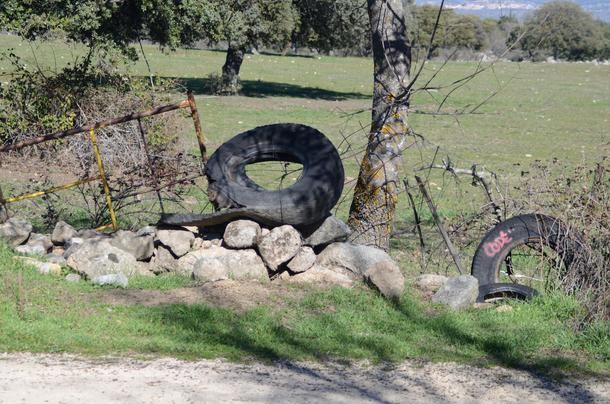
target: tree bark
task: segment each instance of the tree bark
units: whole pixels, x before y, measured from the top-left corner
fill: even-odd
[[[360,172],[355,189],[348,222],[353,231],[351,240],[360,244],[372,245],[388,250],[389,242],[397,199],[399,168],[402,161],[401,154],[406,146],[408,101],[404,98],[397,102],[396,97],[401,94],[409,83],[409,75],[411,63],[411,49],[408,41],[403,9],[402,0],[368,0],[368,10],[371,26],[371,33],[374,64],[374,90],[372,108],[372,120],[366,152],[361,163]]]
[[[245,50],[245,47],[232,46],[230,45],[227,51],[226,59],[222,69],[222,84],[221,93],[225,95],[235,95],[239,93],[241,89],[241,84],[239,76],[240,69],[243,62]]]

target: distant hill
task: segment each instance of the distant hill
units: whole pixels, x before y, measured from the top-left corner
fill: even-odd
[[[521,18],[528,13],[538,8],[550,0],[445,0],[445,6],[453,9],[457,12],[468,14],[474,14],[483,17],[492,17],[497,18],[503,15],[512,15]],[[595,18],[606,22],[610,22],[610,0],[574,0],[574,2],[579,4],[585,10],[591,13]],[[421,5],[429,4],[436,5],[440,4],[441,0],[416,0],[416,4]]]

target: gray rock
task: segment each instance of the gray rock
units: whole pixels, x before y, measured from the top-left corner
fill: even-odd
[[[211,278],[220,276],[222,270],[227,279],[242,280],[251,279],[265,281],[269,280],[267,269],[261,259],[254,250],[250,249],[242,250],[235,250],[227,249],[222,247],[212,246],[211,248],[194,251],[186,255],[178,260],[179,272],[184,274],[191,275],[197,272],[194,276],[202,278],[208,276]],[[222,262],[222,266],[217,265],[218,262]]]
[[[77,232],[77,236],[83,239],[96,239],[109,237],[107,235],[97,230],[93,229],[84,229]]]
[[[155,251],[154,255],[151,261],[151,269],[154,273],[158,274],[166,272],[173,272],[177,269],[178,265],[178,261],[176,257],[172,254],[170,250],[162,245],[159,245]]]
[[[224,242],[228,247],[241,249],[252,248],[256,246],[257,239],[260,237],[261,229],[259,224],[253,221],[247,220],[237,220],[228,224],[225,230],[223,237]]]
[[[195,280],[206,282],[211,282],[229,279],[229,269],[221,259],[213,257],[202,258],[196,262],[192,276]]]
[[[53,252],[54,253],[47,254],[46,257],[47,262],[53,263],[61,266],[66,265],[66,261],[62,254],[60,255]]]
[[[191,242],[195,237],[193,233],[189,231],[185,230],[157,230],[157,237],[160,243],[169,248],[175,256],[179,257],[183,256],[189,252],[191,248]]]
[[[81,278],[82,277],[78,274],[74,273],[69,273],[71,274],[66,275],[65,280],[68,282],[75,283],[80,282]]]
[[[404,277],[398,266],[393,261],[385,260],[376,263],[365,272],[364,276],[367,281],[380,291],[381,294],[388,299],[393,300],[399,300],[404,291]]]
[[[315,265],[305,272],[297,274],[289,278],[281,280],[292,283],[303,283],[318,284],[326,286],[339,286],[349,288],[353,286],[355,280],[352,274],[344,269],[339,267],[331,267],[329,268]]]
[[[468,275],[462,275],[457,277],[451,278],[438,290],[432,298],[433,302],[447,305],[454,309],[466,308],[472,306],[475,302],[478,295],[478,280],[472,276]]]
[[[61,272],[61,266],[53,263],[39,261],[35,259],[28,257],[15,257],[23,262],[36,268],[39,273],[46,274],[50,274],[59,275]]]
[[[151,236],[155,237],[157,232],[157,228],[154,226],[145,226],[137,231],[136,234],[138,236]]]
[[[138,236],[138,235],[130,231],[126,231],[120,230],[114,234],[110,241],[110,244],[131,254],[139,261],[147,260],[152,257],[154,250],[153,236],[149,235]]]
[[[110,244],[109,240],[105,239],[98,240],[93,239],[86,241],[77,248],[67,259],[67,264],[78,272],[85,275],[90,279],[103,275],[119,273],[129,277],[137,273],[138,266],[134,256]]]
[[[301,247],[302,241],[300,233],[289,224],[273,228],[268,235],[261,238],[258,243],[258,249],[261,256],[266,265],[272,270],[276,270],[278,266],[288,261],[295,256]]]
[[[363,275],[378,262],[385,261],[389,261],[393,262],[392,258],[384,251],[375,247],[345,243],[333,243],[323,250],[318,256],[315,264],[328,267],[339,266],[345,268],[358,275]]]
[[[314,247],[325,245],[335,242],[341,241],[345,241],[351,233],[350,228],[343,222],[332,215],[327,218],[324,221],[316,230],[305,239],[304,244]]]
[[[437,274],[422,274],[416,278],[414,285],[415,287],[424,292],[433,293],[437,291],[445,284],[448,279],[446,276]]]
[[[56,224],[51,236],[51,240],[53,244],[58,245],[63,245],[69,240],[77,235],[77,231],[70,225],[62,221],[56,222]]]
[[[289,269],[293,272],[298,273],[303,272],[311,268],[314,264],[316,260],[316,255],[311,247],[303,246],[299,250],[295,256],[289,261],[287,265]]]
[[[31,233],[32,229],[32,225],[28,222],[24,220],[16,218],[12,218],[0,225],[0,238],[4,239],[12,246],[17,246],[27,241]]]
[[[124,288],[128,287],[128,278],[124,274],[120,273],[112,273],[114,274],[109,274],[96,276],[91,279],[91,282],[96,285],[101,285],[99,286],[107,285],[118,286]]]
[[[35,233],[31,233],[29,238],[26,244],[19,246],[14,249],[21,254],[34,255],[46,255],[53,246],[51,239],[47,236],[40,234]]]
[[[48,251],[41,246],[39,245],[30,246],[32,245],[21,245],[16,247],[15,246],[15,251],[20,254],[25,255],[42,256],[46,254],[47,252]]]

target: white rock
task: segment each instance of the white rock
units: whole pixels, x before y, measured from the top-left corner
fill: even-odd
[[[303,272],[311,268],[314,264],[316,260],[316,256],[312,248],[307,246],[302,246],[299,250],[295,256],[289,261],[287,265],[289,269],[293,272],[298,273]]]
[[[258,250],[264,262],[270,269],[275,270],[282,264],[285,263],[295,256],[301,247],[302,241],[300,233],[290,225],[284,225],[272,229],[269,234],[260,238],[258,245]]]
[[[237,220],[227,224],[223,237],[224,242],[228,247],[240,249],[251,248],[256,246],[257,239],[260,237],[261,229],[259,224],[253,221],[247,220]]]
[[[193,233],[189,231],[185,230],[157,230],[157,236],[158,240],[165,246],[169,248],[177,257],[182,257],[190,251],[192,241],[195,237]]]

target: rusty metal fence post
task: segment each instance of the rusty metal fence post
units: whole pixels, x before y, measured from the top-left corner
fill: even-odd
[[[98,145],[95,130],[135,120],[138,121],[139,128],[150,170],[155,182],[154,189],[157,193],[162,211],[165,211],[159,190],[163,189],[153,164],[149,152],[144,129],[140,119],[184,108],[189,108],[193,122],[201,155],[202,167],[207,163],[207,152],[204,136],[193,93],[189,90],[187,99],[176,103],[161,106],[142,112],[136,112],[126,115],[92,123],[67,130],[28,139],[12,144],[0,145],[0,153],[12,151],[46,142],[60,139],[82,133],[89,132],[91,142],[100,174],[99,176],[84,179],[58,186],[45,190],[4,199],[1,187],[0,188],[0,223],[8,219],[8,204],[31,198],[35,198],[59,191],[66,190],[92,181],[101,180],[106,198],[107,205],[112,223],[97,228],[99,230],[111,227],[116,231],[118,226],[109,185],[105,172],[100,151]],[[175,185],[181,181],[173,181],[168,185]],[[197,177],[190,177],[185,180],[191,180]]]
[[[104,192],[106,196],[106,200],[108,209],[110,214],[111,224],[114,231],[118,231],[118,227],[115,212],[112,203],[112,199],[107,179],[105,173],[104,168],[95,133],[95,131],[92,127],[90,130],[90,137],[93,149],[95,155],[103,186]]]

